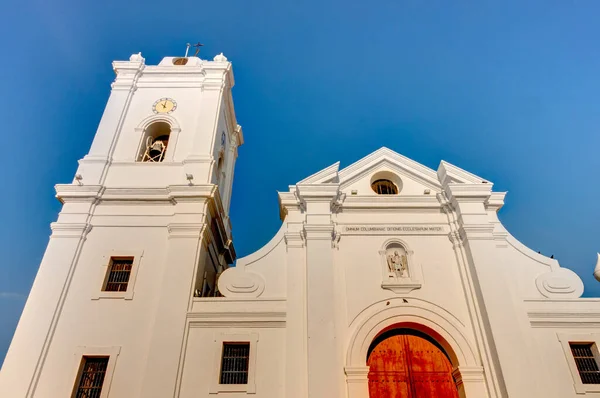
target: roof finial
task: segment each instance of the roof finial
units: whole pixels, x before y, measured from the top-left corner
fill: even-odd
[[[600,253],[598,253],[598,257],[596,267],[595,265],[594,273],[593,273],[596,280],[600,281]]]

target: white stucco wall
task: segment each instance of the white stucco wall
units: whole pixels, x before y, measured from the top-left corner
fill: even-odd
[[[493,192],[493,183],[445,162],[435,172],[384,147],[340,170],[337,162],[279,193],[282,227],[259,251],[243,258],[219,276],[218,289],[225,297],[193,297],[209,251],[220,265],[235,257],[228,214],[237,149],[244,139],[236,120],[230,90],[234,83],[230,63],[220,55],[210,62],[191,57],[188,65],[179,70],[168,56],[158,66],[147,66],[139,54],[114,64],[117,78],[89,154],[82,160],[73,184],[57,185],[57,196],[64,204],[0,375],[0,397],[47,397],[70,396],[82,355],[110,355],[109,369],[102,397],[182,398],[252,396],[262,398],[368,398],[366,355],[370,343],[384,330],[397,327],[416,328],[436,339],[449,355],[461,398],[600,396],[600,387],[580,384],[568,347],[569,341],[600,342],[600,299],[580,299],[584,286],[577,275],[521,244],[505,230],[495,214],[503,206],[505,193]],[[250,342],[249,384],[234,393],[218,383],[222,344],[227,341]],[[134,161],[147,124],[159,120],[169,123],[172,130],[167,159],[161,164],[146,164]],[[111,299],[100,290],[110,256],[133,256],[136,260],[127,292]],[[390,244],[401,246],[408,258],[406,277],[390,274],[386,256]],[[370,184],[377,178],[389,178],[401,188],[399,195],[376,195]],[[152,103],[165,96],[177,100],[177,111],[162,116],[152,113]],[[215,163],[223,153],[225,177],[216,191]],[[226,144],[221,148],[221,131],[226,132]]]

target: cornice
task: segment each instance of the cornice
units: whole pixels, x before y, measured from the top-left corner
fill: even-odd
[[[305,238],[303,232],[286,232],[284,235],[285,242],[287,247],[290,248],[303,248],[305,245]]]
[[[335,236],[335,228],[333,224],[304,224],[304,235],[307,240],[333,240]]]
[[[51,238],[78,238],[85,237],[93,227],[88,223],[65,223],[55,222],[50,225],[52,232]]]
[[[462,238],[465,238],[469,240],[494,240],[493,231],[495,227],[491,224],[470,224],[464,225],[464,224],[459,227],[459,231]]]
[[[215,327],[277,327],[275,328],[285,327],[287,314],[283,311],[214,311],[209,312],[188,312],[187,319],[190,327],[200,327],[204,326]],[[202,298],[195,298],[194,301],[202,301]]]
[[[442,160],[438,168],[437,173],[438,178],[440,182],[443,186],[454,183],[473,184],[479,184],[485,181],[487,183],[493,185],[492,183],[478,176],[456,166],[443,160]]]
[[[445,191],[451,201],[465,202],[484,202],[488,200],[492,193],[492,184],[482,184],[450,183],[445,186]]]
[[[527,313],[531,326],[535,327],[550,328],[554,327],[567,328],[600,328],[600,308],[597,310],[577,310],[571,309],[541,310],[530,310]]]
[[[178,238],[199,238],[201,237],[206,226],[206,223],[170,223],[167,227],[169,235],[169,239]]]
[[[111,201],[122,201],[126,202],[131,201],[140,202],[152,201],[169,202],[173,202],[169,197],[167,189],[163,188],[138,188],[126,187],[120,188],[115,187],[111,188],[105,188],[100,198],[102,202]]]
[[[422,208],[439,209],[443,208],[436,196],[394,196],[390,195],[384,196],[383,195],[377,196],[369,195],[359,196],[347,195],[341,206],[342,209],[350,209],[354,208],[361,209],[377,209],[381,208],[390,209],[397,209],[406,208],[417,209]]]
[[[491,192],[491,193],[486,202],[485,203],[487,208],[490,209],[497,211],[499,210],[503,207],[504,203],[504,199],[507,193],[508,192]]]
[[[56,184],[55,187],[56,193],[56,197],[61,203],[74,202],[94,202],[103,194],[103,186],[99,185],[89,185],[67,184]]]
[[[296,191],[299,198],[305,201],[322,201],[323,199],[327,199],[332,200],[338,197],[339,190],[339,184],[335,183],[323,183],[319,184],[300,184],[296,185]]]
[[[166,188],[170,198],[176,202],[194,201],[197,199],[203,199],[215,198],[218,194],[217,186],[212,184],[201,184],[197,185],[171,185]]]

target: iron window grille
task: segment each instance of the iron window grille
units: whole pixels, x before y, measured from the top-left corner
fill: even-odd
[[[220,384],[247,384],[248,382],[249,356],[250,352],[250,342],[224,342],[222,356],[220,378]]]
[[[380,179],[375,181],[371,185],[372,189],[378,194],[385,195],[394,195],[398,194],[398,188],[394,183],[389,180],[384,179]]]
[[[104,289],[104,291],[119,292],[125,292],[127,289],[134,259],[132,257],[118,258],[112,257],[110,263],[108,273]]]
[[[109,359],[109,357],[83,357],[83,361],[80,375],[74,397],[77,398],[98,398],[100,397]]]
[[[594,344],[592,343],[570,343],[570,347],[580,376],[583,384],[600,384],[600,371],[593,348]]]

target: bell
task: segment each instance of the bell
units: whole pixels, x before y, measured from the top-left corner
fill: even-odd
[[[162,152],[163,148],[164,150],[164,145],[162,141],[157,140],[152,144],[151,149],[153,151],[157,151]]]

